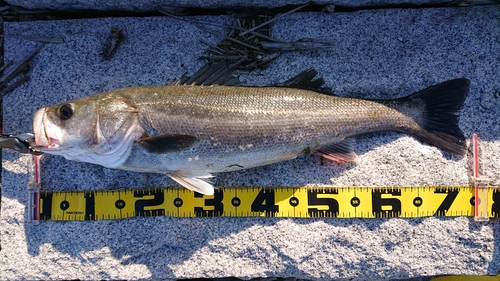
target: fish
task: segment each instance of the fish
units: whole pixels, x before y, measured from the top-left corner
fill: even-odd
[[[353,136],[372,132],[395,131],[408,134],[420,141],[453,155],[462,156],[466,153],[466,143],[464,135],[459,126],[459,112],[469,92],[470,82],[467,78],[452,79],[429,87],[405,97],[389,100],[367,99],[335,96],[328,88],[323,87],[324,79],[315,79],[316,70],[307,70],[283,83],[264,87],[251,87],[234,85],[234,81],[214,85],[213,78],[204,77],[201,81],[186,80],[162,86],[144,86],[121,88],[39,109],[34,114],[33,126],[35,137],[36,149],[48,154],[59,155],[71,160],[93,163],[109,168],[148,173],[164,173],[181,185],[202,194],[214,194],[214,187],[210,180],[215,173],[237,171],[293,159],[304,154],[314,153],[337,162],[356,161]]]

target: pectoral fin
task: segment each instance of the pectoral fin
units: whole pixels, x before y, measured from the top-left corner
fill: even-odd
[[[177,134],[172,135],[163,135],[148,137],[146,137],[139,139],[138,143],[151,153],[159,154],[177,151],[184,150],[188,148],[192,145],[198,140],[195,136],[189,135]]]
[[[333,161],[342,163],[349,162],[354,162],[358,156],[353,152],[354,140],[352,139],[344,139],[344,140],[324,146],[319,149],[315,153],[325,158]]]
[[[212,184],[207,180],[213,177],[211,174],[204,171],[180,170],[166,174],[170,177],[175,181],[185,187],[191,190],[207,195],[214,195],[214,188]]]

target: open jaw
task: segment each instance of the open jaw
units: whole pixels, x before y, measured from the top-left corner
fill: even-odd
[[[61,135],[61,129],[54,124],[46,119],[45,111],[45,107],[36,111],[34,118],[33,129],[34,129],[35,139],[36,146],[43,150],[50,149],[57,149],[61,144],[59,136]]]

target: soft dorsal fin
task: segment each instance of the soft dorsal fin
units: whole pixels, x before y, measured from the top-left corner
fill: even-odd
[[[276,87],[287,87],[308,90],[310,90],[329,95],[334,95],[333,91],[330,88],[322,87],[325,82],[323,78],[314,79],[318,72],[312,68],[308,70],[304,71],[284,82],[272,85]]]
[[[179,80],[170,85],[187,85],[210,86],[210,85],[217,86],[234,86],[240,84],[239,78],[232,75],[234,67],[230,68],[226,60],[215,64],[208,63],[202,67],[190,77],[184,74]]]
[[[181,134],[173,134],[171,135],[161,135],[148,137],[144,137],[138,140],[139,145],[145,148],[148,152],[157,154],[161,154],[165,153],[178,151],[187,149],[192,145],[199,139],[194,136]]]

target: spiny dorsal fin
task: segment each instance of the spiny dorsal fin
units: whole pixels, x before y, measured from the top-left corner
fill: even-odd
[[[322,87],[325,82],[323,78],[318,78],[313,80],[318,73],[315,69],[310,69],[305,71],[304,71],[284,82],[272,85],[276,87],[287,87],[315,91],[321,93],[330,95],[334,95],[333,91],[330,88]]]
[[[239,78],[232,75],[232,72],[236,65],[229,66],[228,61],[222,61],[216,64],[207,63],[190,77],[185,74],[177,81],[170,85],[187,85],[210,86],[208,85],[217,86],[236,86],[240,84]],[[309,90],[329,95],[335,96],[331,89],[326,87],[322,87],[325,82],[323,78],[314,79],[318,72],[312,68],[308,70],[304,71],[284,82],[270,85],[276,87],[285,87]]]

